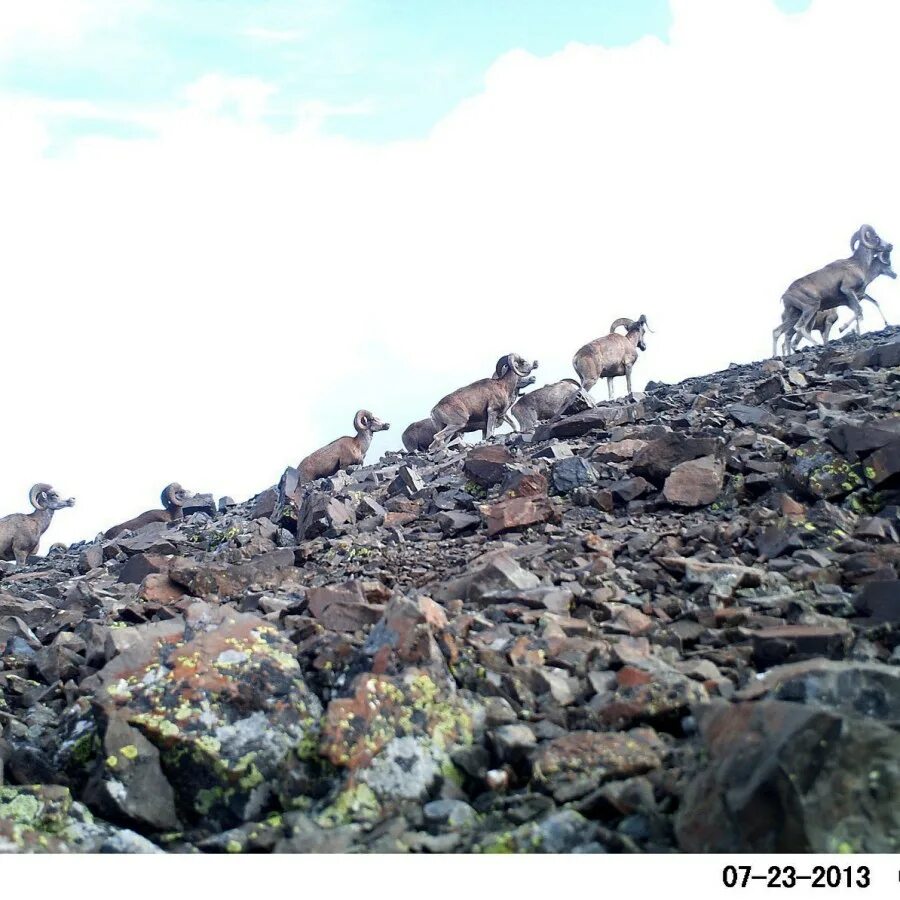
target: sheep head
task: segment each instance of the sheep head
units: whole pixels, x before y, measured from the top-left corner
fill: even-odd
[[[354,419],[354,428],[359,433],[366,431],[374,433],[376,432],[389,430],[390,424],[379,419],[367,410],[359,410]]]
[[[186,500],[193,496],[191,492],[184,489],[177,483],[171,483],[164,488],[160,496],[161,503],[167,510],[172,511],[175,509],[179,509],[185,504]]]
[[[49,484],[39,483],[33,486],[29,494],[29,501],[35,510],[48,510],[53,511],[74,506],[75,502],[75,498],[61,499],[58,493]]]
[[[512,353],[498,359],[493,378],[497,379],[505,377],[512,370],[517,376],[520,382],[528,377],[532,371],[538,368],[539,364],[537,360],[530,363],[518,354]],[[528,383],[533,383],[533,379]]]
[[[649,326],[646,316],[642,313],[637,321],[624,317],[614,320],[609,329],[610,334],[615,333],[619,327],[625,327],[627,335],[631,336],[633,333],[637,333],[637,346],[640,351],[646,351],[646,345],[643,338],[646,331],[653,333]]]
[[[856,252],[858,245],[862,245],[865,249],[872,251],[877,251],[883,243],[875,230],[871,225],[864,224],[852,235],[850,244],[852,252]]]
[[[495,380],[501,378],[505,371],[508,364],[508,356],[499,358],[496,364],[494,373],[491,377]],[[517,386],[517,390],[520,391],[536,382],[536,377],[532,375],[525,377],[520,377]],[[532,368],[537,368],[538,364],[536,360]]]
[[[895,279],[897,278],[897,273],[893,270],[890,257],[893,247],[891,243],[882,243],[881,247],[875,257],[875,261],[877,274],[882,274]]]

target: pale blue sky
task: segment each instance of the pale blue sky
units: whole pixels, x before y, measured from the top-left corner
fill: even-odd
[[[87,101],[103,107],[104,116],[61,114],[53,117],[53,134],[60,140],[84,135],[147,136],[143,127],[124,120],[134,109],[178,103],[184,87],[210,72],[236,78],[257,78],[274,86],[268,119],[273,128],[290,128],[300,103],[319,102],[343,111],[328,118],[324,129],[355,139],[378,141],[421,137],[461,100],[480,91],[487,68],[505,52],[520,48],[542,57],[575,42],[611,47],[627,45],[649,34],[665,40],[671,17],[668,0],[328,0],[153,0],[117,12],[113,24],[87,29],[78,41],[51,48],[25,41],[11,44],[0,57],[0,83],[4,90],[59,101]],[[774,0],[785,11],[802,11],[810,0]]]

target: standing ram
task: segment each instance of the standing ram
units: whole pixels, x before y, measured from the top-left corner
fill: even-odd
[[[645,351],[644,335],[646,331],[650,331],[646,316],[642,314],[637,321],[622,317],[616,320],[610,325],[609,333],[585,345],[577,351],[573,359],[573,366],[579,377],[583,391],[589,392],[601,377],[607,379],[609,399],[613,400],[613,378],[625,375],[628,395],[632,393],[631,372],[640,351]],[[625,335],[618,334],[616,329],[623,326],[627,329]]]
[[[300,483],[305,483],[333,475],[350,466],[361,465],[370,446],[375,432],[385,431],[390,428],[390,424],[379,419],[367,410],[360,410],[356,413],[353,424],[357,435],[340,437],[305,457],[298,465]]]
[[[49,484],[40,483],[33,485],[28,498],[35,511],[29,514],[19,513],[8,515],[0,519],[0,560],[8,561],[15,560],[17,566],[23,566],[29,556],[37,551],[41,537],[48,529],[55,511],[76,505],[73,497],[62,501],[59,495]]]
[[[432,410],[431,417],[437,431],[429,449],[433,450],[442,449],[458,434],[481,428],[484,440],[488,440],[509,411],[517,397],[520,383],[538,367],[538,360],[530,363],[518,354],[509,354],[498,360],[494,376],[474,382],[453,392],[440,400]]]
[[[882,312],[876,301],[866,293],[868,285],[880,275],[896,278],[890,259],[892,244],[884,242],[870,225],[863,224],[851,238],[852,256],[834,262],[793,282],[782,297],[784,311],[782,323],[773,331],[773,355],[777,355],[779,338],[784,334],[794,332],[816,344],[811,332],[811,325],[818,312],[843,306],[849,307],[854,317],[849,324],[855,324],[858,332],[863,315],[860,304],[863,299],[868,299]],[[794,339],[790,336],[786,341],[793,347]]]
[[[428,450],[439,428],[430,417],[412,423],[405,429],[402,435],[402,441],[407,451],[412,452]],[[517,398],[524,389],[535,382],[535,376],[531,376],[524,378],[520,378],[517,387]],[[500,378],[507,357],[503,357],[496,364],[493,378]],[[471,428],[467,427],[467,431],[483,430],[486,423],[483,421],[471,422]],[[514,429],[515,425],[510,416],[508,409],[501,418]]]

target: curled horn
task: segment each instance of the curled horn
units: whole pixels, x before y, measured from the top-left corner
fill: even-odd
[[[614,333],[618,327],[624,326],[628,331],[635,324],[634,321],[626,317],[623,317],[615,320],[611,325],[609,331],[610,333]]]
[[[184,491],[179,483],[171,483],[164,488],[160,496],[161,503],[167,509],[173,506],[178,507],[184,505],[178,495]]]
[[[33,485],[29,493],[29,500],[32,506],[36,509],[45,509],[46,505],[45,501],[41,499],[42,495],[48,495],[53,489],[49,484],[41,483]]]
[[[502,378],[513,366],[514,354],[508,354],[499,359],[495,368],[495,378]]]
[[[365,410],[359,410],[354,417],[354,428],[358,433],[367,429],[373,417],[369,411]]]
[[[652,328],[650,328],[646,315],[642,314],[641,315],[638,320],[638,324],[642,324],[650,333],[655,333]]]
[[[868,249],[873,250],[879,247],[880,241],[876,232],[873,227],[867,224],[863,224],[854,234],[851,239],[851,250],[855,251],[858,242]]]

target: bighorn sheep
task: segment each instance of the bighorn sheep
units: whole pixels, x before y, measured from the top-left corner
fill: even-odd
[[[15,560],[18,567],[25,564],[28,556],[36,552],[41,538],[48,528],[56,510],[74,506],[75,502],[74,498],[62,500],[57,492],[48,484],[38,483],[33,486],[29,494],[29,500],[35,511],[29,514],[18,513],[5,516],[0,521],[0,560],[8,561]]]
[[[357,433],[354,437],[345,436],[337,439],[307,456],[298,465],[301,483],[307,482],[332,475],[349,466],[362,464],[372,440],[373,433],[388,430],[391,424],[380,420],[367,410],[359,410],[354,419],[354,427]]]
[[[530,363],[517,354],[509,354],[498,360],[494,376],[474,382],[451,393],[440,400],[432,410],[431,418],[437,430],[429,449],[434,450],[446,447],[454,435],[481,428],[484,440],[489,439],[502,419],[506,416],[516,399],[521,381],[529,376],[532,371],[538,367],[538,360]]]
[[[510,415],[516,420],[516,430],[527,432],[533,431],[539,422],[554,418],[570,406],[577,396],[581,395],[587,406],[594,406],[593,401],[586,393],[575,379],[564,379],[555,383],[546,385],[519,398],[511,408]]]
[[[167,523],[182,518],[182,508],[187,500],[193,496],[191,492],[184,490],[179,483],[171,483],[162,490],[160,498],[164,508],[146,511],[138,516],[110,528],[104,533],[104,538],[109,539],[115,538],[124,531],[136,531],[152,523]]]
[[[810,325],[817,312],[847,305],[855,316],[851,322],[859,330],[859,323],[862,319],[861,300],[867,298],[881,311],[876,301],[865,293],[868,285],[881,274],[896,278],[890,259],[892,245],[883,241],[870,225],[862,225],[851,238],[852,255],[848,258],[835,261],[819,270],[794,281],[781,298],[786,310],[782,322],[773,332],[773,355],[777,355],[778,338],[791,329],[816,344],[810,332]]]
[[[402,435],[402,441],[407,451],[411,452],[428,450],[438,430],[433,420],[429,418],[414,422],[405,429]],[[517,398],[524,389],[535,382],[535,376],[519,379],[517,389]],[[504,357],[498,360],[493,378],[498,378],[506,358]],[[478,430],[484,428],[485,422],[479,421],[473,423],[471,428],[465,430]],[[503,414],[502,419],[515,429],[515,425],[509,416],[509,410]]]
[[[609,333],[587,344],[578,350],[573,359],[573,366],[580,379],[582,388],[588,393],[601,377],[607,379],[609,399],[613,399],[613,377],[624,375],[626,379],[627,391],[631,394],[631,372],[639,352],[646,349],[644,338],[645,331],[652,331],[649,327],[646,316],[642,314],[637,321],[626,318],[617,319],[611,324]],[[623,325],[627,331],[625,335],[616,334],[616,329]]]

